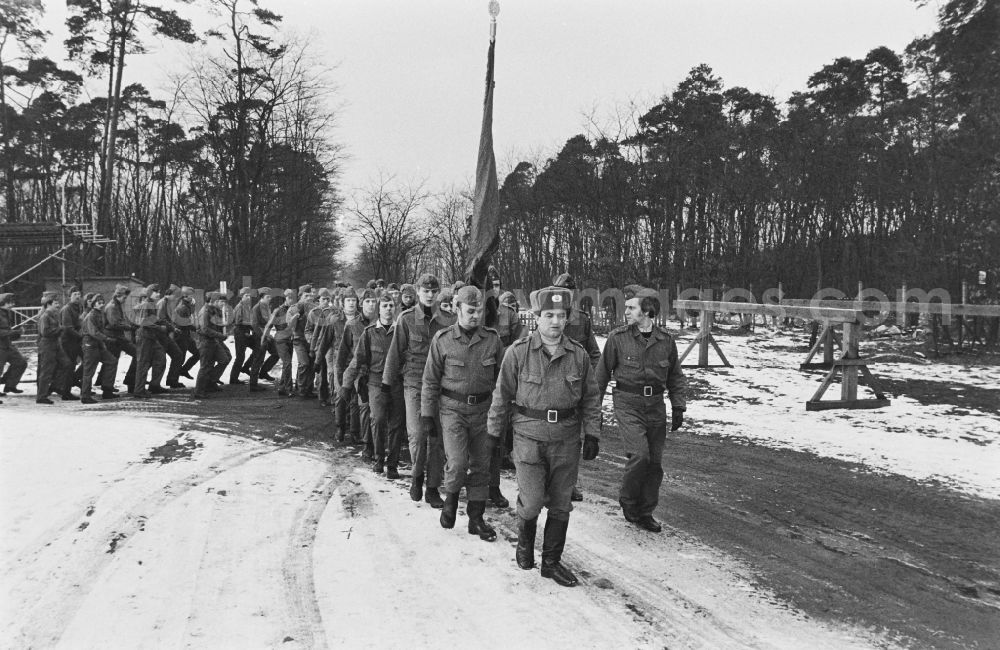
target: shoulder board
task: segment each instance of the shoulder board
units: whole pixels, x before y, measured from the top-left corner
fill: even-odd
[[[579,348],[579,351],[586,353],[585,349],[581,343],[569,337],[565,338],[570,341],[577,348]]]
[[[499,333],[497,329],[492,327],[483,326],[481,329],[485,331],[487,331],[499,337]]]
[[[519,345],[523,345],[527,343],[529,339],[528,335],[522,337],[517,339],[511,343],[509,347],[511,347]]]
[[[413,312],[415,308],[415,305],[414,307],[410,307],[404,310],[400,313],[400,318],[404,315],[409,314]]]
[[[363,327],[363,331],[366,331],[375,327],[378,323],[378,321],[375,321]]]

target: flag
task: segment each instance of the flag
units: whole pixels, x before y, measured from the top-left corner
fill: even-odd
[[[476,177],[473,208],[469,237],[469,260],[466,270],[466,282],[474,283],[486,290],[486,278],[492,253],[496,250],[498,242],[499,220],[499,196],[496,165],[493,147],[492,127],[494,83],[494,60],[495,38],[491,37],[488,54],[486,85],[481,132],[476,169]]]

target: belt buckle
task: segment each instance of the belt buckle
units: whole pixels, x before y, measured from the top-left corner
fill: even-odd
[[[468,406],[469,405],[474,405],[478,404],[478,400],[477,395],[475,395],[469,394],[471,395],[467,395],[466,401]]]
[[[546,419],[548,423],[558,423],[558,410],[548,409],[546,415]]]
[[[653,387],[650,385],[644,385],[643,387],[643,391],[642,395],[646,397],[649,397],[653,395]]]

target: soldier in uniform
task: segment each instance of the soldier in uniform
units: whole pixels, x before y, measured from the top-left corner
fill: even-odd
[[[171,283],[157,303],[157,322],[166,327],[166,331],[161,331],[158,337],[159,343],[163,348],[169,361],[166,384],[167,388],[185,388],[179,379],[183,368],[185,352],[177,343],[177,327],[174,321],[174,310],[180,299],[181,288]]]
[[[589,314],[579,309],[573,309],[568,318],[564,332],[567,337],[581,344],[589,355],[592,365],[596,368],[601,356],[601,352],[593,332],[592,322]],[[575,295],[577,286],[574,279],[569,273],[563,273],[555,278],[553,285],[569,289]],[[573,501],[583,501],[582,491],[578,486],[574,486],[572,497]]]
[[[159,284],[150,284],[139,294],[142,299],[132,309],[139,326],[134,396],[144,398],[154,394],[166,392],[160,383],[166,369],[166,354],[159,338],[169,332],[168,325],[159,321],[156,303],[161,296]],[[148,391],[146,385],[146,377],[151,368]]]
[[[451,325],[458,320],[453,308],[454,300],[454,292],[450,287],[446,286],[441,289],[438,298],[438,314],[442,321]]]
[[[183,356],[190,355],[183,363],[176,376],[179,384],[179,377],[193,379],[190,372],[199,359],[197,342],[195,340],[195,325],[196,313],[195,292],[193,288],[188,286],[182,286],[178,298],[170,314],[170,319],[174,326],[174,341],[180,350]]]
[[[61,333],[60,302],[55,292],[44,292],[41,300],[42,312],[38,319],[37,388],[36,403],[54,404],[48,397],[52,388],[63,391],[60,394],[63,400],[78,400],[67,390],[62,389],[67,386],[71,369],[69,359],[59,342]]]
[[[457,322],[436,334],[431,343],[422,378],[421,419],[424,435],[432,438],[437,435],[437,422],[440,422],[446,460],[444,486],[446,497],[439,521],[442,527],[449,529],[455,526],[460,489],[465,486],[468,497],[468,532],[490,542],[495,541],[497,532],[483,519],[489,487],[490,460],[498,441],[487,434],[487,415],[500,364],[503,357],[504,346],[496,330],[480,325],[485,305],[482,292],[474,286],[466,286],[455,295],[455,303],[458,314]]]
[[[281,375],[278,381],[278,396],[292,396],[292,360],[293,356],[292,329],[288,324],[287,319],[288,310],[296,303],[296,292],[291,289],[286,289],[283,293],[285,302],[272,312],[263,330],[262,337],[262,342],[268,337],[272,326],[274,330],[274,345],[282,365]]]
[[[417,300],[416,291],[416,287],[410,283],[404,283],[400,289],[400,303],[399,308],[400,312],[414,306]]]
[[[107,325],[107,330],[112,334],[112,341],[108,343],[108,348],[117,361],[123,351],[132,358],[126,373],[125,382],[128,393],[132,393],[135,385],[136,359],[137,351],[131,338],[137,326],[126,317],[124,303],[130,292],[129,288],[121,284],[117,285],[111,300],[107,303],[105,310]]]
[[[14,328],[14,313],[12,309],[15,305],[14,294],[10,293],[0,293],[0,374],[0,382],[3,386],[3,393],[17,394],[24,392],[17,387],[27,367],[27,362],[19,350],[15,347],[14,342],[21,337],[21,331]]]
[[[365,288],[360,297],[360,311],[357,310],[357,293],[353,301],[350,293],[345,296],[344,303],[345,313],[348,317],[338,348],[336,364],[338,383],[344,390],[338,391],[338,398],[335,407],[336,439],[342,443],[347,435],[349,444],[364,441],[366,453],[370,449],[374,454],[374,443],[370,418],[368,377],[361,373],[356,382],[345,383],[342,376],[350,363],[358,341],[364,331],[378,316],[378,299],[375,288]],[[370,390],[377,390],[379,386],[375,385]]]
[[[332,405],[333,399],[333,394],[336,390],[335,383],[330,382],[330,370],[333,364],[328,365],[326,356],[336,335],[335,321],[343,319],[339,309],[333,302],[333,293],[328,289],[324,288],[319,291],[319,301],[317,306],[310,311],[308,317],[312,331],[310,338],[310,352],[315,361],[315,375],[319,377],[319,398],[322,406]],[[340,332],[344,331],[341,325]]]
[[[223,310],[227,304],[225,294],[217,291],[206,293],[206,302],[197,315],[196,333],[198,338],[200,365],[192,397],[203,399],[208,397],[207,393],[221,390],[216,384],[233,357],[225,344],[226,335],[224,327]]]
[[[70,367],[67,377],[67,385],[59,388],[60,392],[69,392],[74,383],[78,383],[78,367],[82,360],[82,341],[81,322],[84,308],[82,292],[79,287],[75,286],[70,289],[68,301],[60,310],[60,323],[61,327],[60,344],[70,362]]]
[[[386,356],[394,333],[394,302],[389,295],[385,294],[378,299],[378,319],[364,329],[356,344],[354,353],[341,379],[340,387],[341,399],[343,403],[352,398],[354,382],[366,374],[364,385],[372,387],[370,391],[366,391],[371,413],[371,422],[374,453],[372,468],[375,473],[381,474],[384,470],[388,479],[400,479],[398,471],[399,458],[405,417],[402,385],[393,386],[391,392],[383,393],[380,388]]]
[[[412,308],[404,311],[397,321],[392,343],[389,350],[382,381],[388,391],[402,381],[406,408],[406,426],[412,463],[412,474],[410,496],[412,500],[419,501],[422,493],[426,502],[436,508],[442,508],[444,503],[437,488],[441,486],[443,470],[443,446],[440,436],[426,437],[421,415],[421,393],[423,373],[431,340],[436,333],[447,326],[443,319],[433,313],[434,300],[441,286],[435,276],[425,272],[417,281],[418,303]],[[423,485],[426,477],[426,491]]]
[[[274,382],[274,379],[269,373],[279,359],[274,339],[264,335],[265,329],[270,320],[271,313],[270,302],[272,289],[268,287],[260,287],[258,291],[258,300],[251,310],[251,334],[256,344],[256,348],[251,356],[250,369],[249,390],[255,391],[261,378]]]
[[[292,343],[297,365],[296,378],[297,394],[300,398],[307,399],[315,397],[313,390],[313,359],[311,355],[309,336],[311,332],[308,321],[308,315],[314,306],[312,293],[314,288],[310,285],[302,285],[299,289],[299,301],[288,309],[286,319],[292,333]]]
[[[641,289],[625,302],[626,325],[614,330],[610,333],[597,369],[598,386],[602,397],[611,378],[616,381],[613,397],[616,421],[626,445],[628,457],[620,490],[620,503],[626,520],[650,532],[661,532],[661,526],[652,516],[657,504],[663,476],[662,457],[666,436],[667,419],[663,393],[667,392],[672,408],[671,430],[675,431],[682,425],[685,406],[685,380],[679,363],[675,341],[667,331],[652,322],[661,309],[655,290]]]
[[[543,541],[541,575],[563,586],[575,586],[578,580],[561,562],[572,504],[571,493],[576,482],[581,454],[580,437],[584,437],[583,458],[591,461],[598,453],[600,430],[600,399],[594,370],[584,348],[563,334],[572,298],[570,291],[560,287],[548,287],[530,293],[531,306],[538,324],[536,331],[514,342],[505,352],[489,415],[488,434],[497,438],[504,434],[508,421],[513,422],[514,434],[513,456],[518,484],[517,512],[518,522],[517,563],[523,570],[534,567],[534,548],[538,516],[543,506],[548,508]]]
[[[116,360],[107,347],[112,338],[106,328],[105,300],[102,294],[97,293],[91,297],[89,308],[82,321],[82,342],[83,358],[81,382],[81,402],[85,404],[93,404],[97,403],[93,396],[93,379],[99,363],[100,367],[98,382],[102,389],[102,399],[118,398],[113,389],[117,367]]]
[[[250,363],[259,342],[254,338],[252,330],[252,316],[251,312],[258,294],[251,287],[242,287],[239,291],[240,300],[234,308],[230,318],[235,344],[235,358],[230,372],[229,385],[243,385],[243,381],[238,378],[240,374],[250,374]],[[246,357],[248,349],[250,353],[250,358]]]
[[[506,457],[513,445],[513,430],[509,425],[506,433],[500,440],[500,444],[495,445],[490,459],[489,478],[489,504],[498,508],[505,508],[509,506],[509,501],[502,493],[500,487],[501,471]],[[495,327],[500,337],[505,349],[523,335],[523,326],[520,321],[516,310],[501,302],[493,294],[488,299],[491,303],[490,309],[494,310],[496,322]],[[495,288],[500,286],[499,276],[491,266],[495,277],[493,281]]]

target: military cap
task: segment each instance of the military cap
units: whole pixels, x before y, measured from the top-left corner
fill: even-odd
[[[452,288],[456,292],[467,284],[462,280],[458,280],[453,283]]]
[[[508,291],[504,291],[499,297],[500,304],[511,305],[516,302],[516,298],[512,292]]]
[[[90,305],[93,298],[96,294],[92,292],[87,292],[83,297],[83,301],[85,305]]]
[[[376,286],[376,288],[383,287],[385,286],[385,280],[381,278],[379,278],[375,280]]]
[[[144,298],[148,296],[149,292],[147,287],[139,287],[134,293],[135,297]]]
[[[161,290],[159,285],[155,283],[151,283],[153,284],[148,285],[145,289],[147,295],[151,294],[155,292],[160,292]]]
[[[206,302],[214,302],[218,300],[225,300],[225,295],[218,291],[211,291],[206,294],[205,298]]]
[[[4,304],[10,301],[15,294],[11,293],[0,293],[0,305]]]
[[[398,291],[399,289],[398,285],[395,283],[391,283],[385,288],[389,291]]]
[[[407,283],[403,284],[400,290],[403,295],[410,294],[408,295],[416,296],[417,292],[416,288],[413,284]]]
[[[257,289],[257,293],[259,297],[270,297],[272,290],[270,287],[261,287]]]
[[[449,287],[443,287],[438,296],[439,303],[453,303],[455,291]]]
[[[184,286],[179,290],[183,296],[193,297],[195,295],[195,291],[193,287],[188,286]]]
[[[467,285],[458,290],[455,294],[454,304],[465,304],[475,306],[477,306],[481,303],[483,296],[482,292],[477,288],[471,285]]]
[[[296,298],[297,296],[296,292],[292,289],[285,289],[283,292],[283,296],[287,298]]]
[[[321,288],[318,293],[319,298],[332,298],[332,295],[329,289],[325,288]]]
[[[166,290],[164,291],[165,295],[171,295],[179,291],[180,291],[180,287],[179,287],[175,284],[170,284]]]
[[[127,296],[132,292],[126,285],[117,284],[114,293],[114,297],[122,297]]]
[[[78,285],[75,285],[71,286],[68,292],[66,293],[71,294],[75,292],[80,293],[82,293],[82,288]]]
[[[546,310],[553,310],[560,309],[564,310],[568,313],[571,309],[572,295],[570,290],[564,287],[551,286],[531,292],[530,297],[531,310],[537,315]]]
[[[373,279],[368,281],[365,285],[367,289],[375,289],[377,286],[376,280]]]
[[[313,288],[311,284],[307,284],[305,285],[301,285],[299,288],[298,292],[301,296],[301,294],[311,293],[313,289]]]
[[[553,286],[567,288],[573,290],[577,289],[574,277],[568,273],[562,273],[556,277],[553,283]]]
[[[359,297],[360,301],[369,300],[374,300],[378,298],[378,295],[375,289],[371,288],[366,288]]]
[[[347,285],[341,289],[341,300],[351,299],[358,300],[358,295],[355,289],[351,285]]]
[[[105,301],[105,296],[101,293],[92,293],[94,294],[89,294],[90,296],[89,300],[87,304],[92,306],[99,301]]]
[[[416,283],[416,287],[420,288],[436,290],[440,289],[440,284],[438,278],[432,274],[428,273],[423,273],[418,279]]]
[[[42,295],[40,301],[43,305],[58,299],[59,297],[58,293],[51,291],[45,291]]]
[[[250,287],[243,287],[239,289],[238,294],[241,298],[246,295],[253,297],[257,296],[256,295],[256,291]]]

